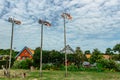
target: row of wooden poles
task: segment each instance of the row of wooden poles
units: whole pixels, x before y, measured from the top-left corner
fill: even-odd
[[[64,22],[64,40],[65,54],[65,77],[69,76],[67,74],[67,59],[66,46],[66,19],[70,20],[71,19],[72,19],[71,15],[67,13],[64,13],[60,16],[63,18]],[[13,18],[9,18],[8,21],[12,23],[12,27],[11,38],[10,48],[10,52],[9,65],[8,71],[9,73],[9,78],[10,76],[11,62],[12,49],[13,45],[13,38],[14,28],[14,24],[20,25],[21,23],[22,22]],[[40,25],[41,23],[41,41],[40,54],[40,77],[42,77],[42,54],[43,40],[43,28],[44,24],[46,26],[50,26],[52,25],[48,22],[40,19],[38,22]]]

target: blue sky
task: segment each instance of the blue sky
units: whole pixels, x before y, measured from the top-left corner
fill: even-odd
[[[14,32],[14,41],[13,46],[16,50],[20,50],[25,46],[27,46],[33,49],[34,49],[39,46],[40,46],[40,24],[38,24],[38,20],[41,19],[48,21],[53,25],[49,27],[44,26],[44,38],[43,49],[48,50],[53,50],[51,49],[60,50],[64,47],[63,42],[64,44],[63,33],[63,20],[60,15],[64,12],[70,13],[72,15],[73,19],[66,22],[67,34],[67,44],[69,44],[74,50],[78,45],[83,51],[86,50],[91,50],[91,51],[96,48],[97,48],[103,52],[104,52],[106,48],[110,47],[111,48],[116,44],[120,42],[120,0],[63,0],[14,0],[0,0],[0,49],[5,49],[10,48],[11,25],[11,23],[7,22],[8,17],[13,17],[16,19],[21,21],[23,23],[20,25],[15,25]]]

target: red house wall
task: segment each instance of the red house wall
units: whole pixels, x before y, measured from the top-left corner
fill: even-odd
[[[32,59],[32,55],[25,49],[26,50],[23,50],[19,56],[18,55],[17,60],[23,60],[27,58]]]

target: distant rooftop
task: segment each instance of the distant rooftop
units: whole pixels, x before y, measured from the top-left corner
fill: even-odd
[[[69,54],[74,54],[74,50],[68,45],[66,47],[66,53]],[[61,49],[63,50],[60,50],[61,53],[65,53],[65,48]]]

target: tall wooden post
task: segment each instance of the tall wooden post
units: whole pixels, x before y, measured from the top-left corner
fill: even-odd
[[[41,20],[40,19],[38,23],[41,24],[41,41],[40,54],[40,76],[42,79],[42,53],[43,41],[43,25],[50,26],[52,25],[49,23],[49,22]]]
[[[65,77],[69,76],[68,75],[67,70],[67,59],[66,46],[66,19],[70,19],[68,20],[72,19],[71,15],[67,13],[64,13],[61,15],[64,20],[64,41],[65,53]]]
[[[63,19],[64,19],[64,41],[65,53],[65,77],[67,77],[67,59],[66,46],[66,27],[65,22],[66,24],[65,20],[65,16]]]
[[[12,28],[11,37],[10,50],[9,65],[8,72],[9,74],[8,74],[10,78],[10,73],[11,65],[12,52],[13,42],[13,38],[14,28],[14,24],[18,24],[19,26],[21,23],[21,21],[16,20],[13,18],[9,18],[8,21],[12,23]]]
[[[9,68],[8,72],[10,77],[10,74],[11,64],[12,52],[13,43],[13,39],[14,27],[14,18],[13,18],[12,22],[12,26],[11,39],[10,48],[10,52],[9,63],[9,67],[8,70]]]
[[[43,22],[41,25],[41,41],[40,54],[40,77],[42,77],[42,51],[43,39]]]

